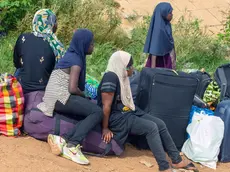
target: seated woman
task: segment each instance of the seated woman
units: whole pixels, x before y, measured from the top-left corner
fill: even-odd
[[[57,64],[54,71],[52,73],[50,79],[46,88],[42,103],[38,104],[38,108],[47,116],[53,116],[53,110],[61,114],[78,120],[80,116],[81,117],[85,118],[77,124],[73,130],[62,137],[53,135],[49,135],[48,142],[51,146],[52,152],[58,155],[62,154],[65,157],[77,163],[82,164],[89,164],[89,162],[86,158],[81,152],[80,145],[83,140],[92,129],[102,121],[103,115],[101,108],[87,99],[84,94],[85,79],[86,73],[86,55],[92,54],[94,47],[93,37],[93,33],[86,29],[80,29],[75,32],[73,37],[69,48],[64,56]]]
[[[27,33],[20,35],[16,43],[14,50],[14,65],[17,69],[15,74],[22,86],[24,93],[27,93],[35,91],[44,91],[47,84],[52,71],[54,68],[55,64],[64,54],[64,48],[57,38],[55,34],[57,27],[57,23],[55,14],[51,10],[47,9],[44,9],[37,11],[34,17],[33,22],[33,33]]]
[[[183,161],[170,135],[164,122],[163,121],[144,112],[134,105],[130,87],[129,79],[128,77],[132,75],[133,71],[133,60],[130,54],[122,51],[116,52],[110,57],[107,68],[107,73],[105,73],[101,82],[98,89],[98,103],[103,109],[104,116],[103,119],[103,137],[104,141],[108,143],[113,138],[123,146],[129,134],[142,136],[141,135],[146,137],[149,146],[151,150],[154,155],[159,166],[159,170],[162,171],[173,172],[166,157],[165,151],[167,152],[172,161],[173,168],[182,168],[187,169],[196,170],[195,166],[189,162]]]

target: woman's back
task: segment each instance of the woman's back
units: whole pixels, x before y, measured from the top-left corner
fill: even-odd
[[[45,90],[45,88],[48,82],[51,73],[54,68],[55,64],[55,56],[52,49],[47,41],[43,40],[43,38],[34,36],[34,34],[32,33],[28,33],[20,35],[17,41],[14,52],[14,64],[16,68],[20,68],[20,70],[18,78],[23,88],[25,94],[26,93],[41,90],[41,91]]]

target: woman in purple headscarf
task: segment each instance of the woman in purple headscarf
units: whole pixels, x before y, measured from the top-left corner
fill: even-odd
[[[172,13],[173,9],[170,3],[162,2],[157,5],[154,11],[151,21],[145,44],[144,48],[144,52],[148,54],[149,54],[148,59],[146,65],[146,67],[152,67],[150,68],[159,67],[164,68],[175,69],[176,67],[176,58],[174,48],[174,40],[172,34],[171,22],[173,15]],[[172,58],[170,55],[171,52]]]

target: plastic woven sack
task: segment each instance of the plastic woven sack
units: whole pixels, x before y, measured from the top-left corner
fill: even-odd
[[[90,99],[96,100],[97,98],[97,90],[99,85],[99,81],[92,77],[93,76],[87,75],[86,74],[86,79],[85,90],[85,94],[86,96],[92,98]]]
[[[20,132],[20,128],[22,125],[23,119],[24,99],[22,88],[20,84],[17,80],[16,78],[11,75],[3,74],[1,74],[0,77],[0,134],[7,136],[17,136],[21,134]]]

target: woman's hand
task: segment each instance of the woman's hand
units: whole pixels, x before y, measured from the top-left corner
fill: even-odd
[[[113,134],[108,128],[104,128],[106,129],[103,129],[102,134],[102,138],[104,142],[108,144],[111,140],[113,138]]]

